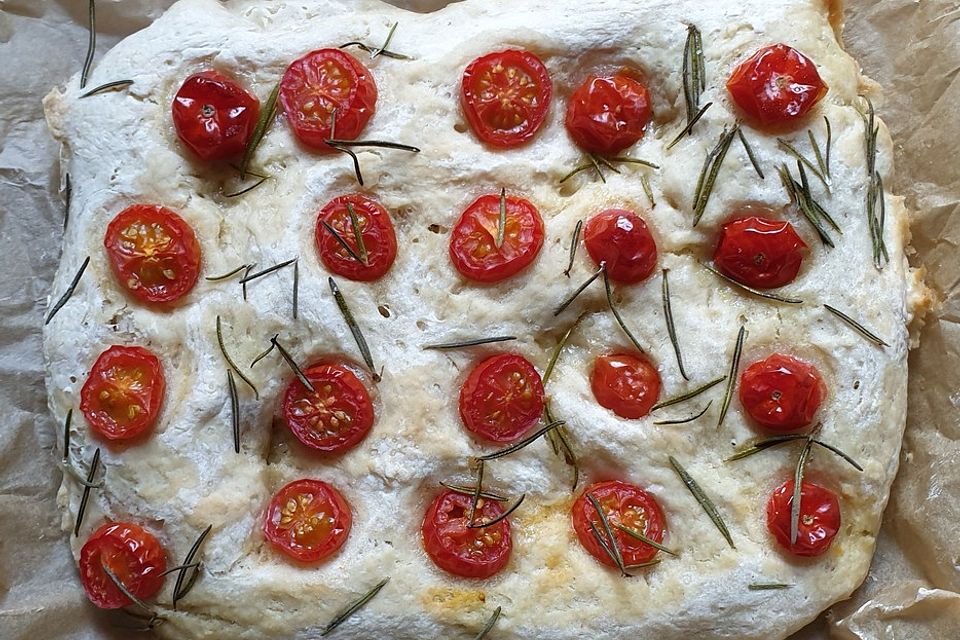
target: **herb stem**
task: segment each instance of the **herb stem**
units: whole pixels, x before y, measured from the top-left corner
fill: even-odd
[[[685,126],[669,144],[667,145],[666,150],[670,150],[682,140],[684,136],[691,134],[694,126],[703,116],[706,112],[713,104],[711,101],[699,109],[699,110],[691,119],[690,118]]]
[[[205,280],[210,281],[220,281],[228,279],[234,276],[247,268],[250,265],[242,264],[234,269],[222,275],[205,277]]]
[[[240,454],[240,417],[238,393],[232,369],[227,369],[228,388],[230,396],[231,410],[231,421],[235,453]]]
[[[712,400],[707,403],[707,404],[700,412],[690,417],[683,419],[662,420],[654,421],[654,425],[662,426],[671,425],[687,424],[696,420],[703,416],[710,408],[712,404]]]
[[[473,496],[476,492],[477,486],[472,487],[444,482],[440,480],[440,484],[446,488],[459,494]],[[485,490],[481,490],[479,494],[481,498],[498,502],[504,502],[508,500],[507,497]]]
[[[634,530],[619,523],[614,523],[612,525],[627,535],[637,540],[669,555],[677,557],[678,553],[672,550],[658,542],[653,540]]]
[[[616,563],[624,577],[628,577],[629,575],[626,570],[624,561],[610,523],[606,513],[598,499],[591,493],[587,493],[586,496],[591,503],[598,515],[602,526],[609,541],[609,548],[613,555]],[[592,519],[590,525],[594,526]]]
[[[490,527],[502,521],[508,517],[521,506],[527,494],[522,494],[516,502],[497,517],[489,521],[476,523],[472,521],[468,523],[467,528],[473,529]]]

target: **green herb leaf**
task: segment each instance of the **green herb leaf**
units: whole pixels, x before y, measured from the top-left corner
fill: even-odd
[[[227,375],[231,406],[231,420],[234,443],[234,447],[235,453],[240,454],[240,419],[239,400],[236,385],[232,369],[227,369]]]
[[[473,485],[473,487],[448,483],[440,480],[441,485],[450,490],[460,494],[474,496],[478,487]],[[485,490],[480,490],[479,497],[481,498],[498,502],[504,502],[508,500],[508,497]]]
[[[605,272],[605,268],[602,264],[601,267],[593,274],[555,309],[553,313],[554,317],[559,316],[587,287]]]
[[[270,177],[265,176],[262,177],[256,182],[250,186],[244,188],[239,191],[226,194],[222,197],[231,198],[238,197],[250,192],[260,186],[267,181]]]
[[[724,160],[734,138],[739,130],[739,125],[735,125],[732,129],[725,128],[716,147],[708,154],[698,182],[694,200],[694,215],[693,226],[697,225],[704,214]]]
[[[568,265],[563,274],[569,278],[573,266],[579,243],[579,240],[583,225],[583,220],[581,219],[576,223],[571,240],[569,251],[569,260]]]
[[[674,349],[680,373],[684,380],[690,380],[684,368],[680,346],[678,339],[673,316],[672,309],[668,275],[669,270],[665,268],[662,271],[662,303],[665,320],[667,326],[668,334]]]
[[[700,486],[680,464],[673,456],[669,456],[669,462],[684,484],[699,503],[728,543],[731,548],[736,549],[729,531],[712,500],[707,496]]]
[[[251,275],[245,275],[240,281],[241,284],[245,284],[249,282],[269,274],[283,268],[295,263],[299,258],[293,258],[260,271]]]
[[[640,179],[642,187],[646,196],[650,202],[652,208],[656,208],[656,203],[653,192],[650,182],[648,174],[641,174]]]
[[[506,216],[507,211],[506,202],[505,188],[501,188],[499,203],[499,217],[498,221],[497,234],[495,238],[495,245],[497,249],[501,248],[505,238]]]
[[[619,523],[614,523],[612,525],[627,535],[637,540],[669,555],[677,557],[678,553],[632,529]]]
[[[90,257],[87,256],[65,292],[61,297],[54,305],[51,309],[44,323],[45,326],[48,325],[53,318],[68,301],[74,292],[90,261]]]
[[[615,561],[621,572],[622,576],[629,577],[617,541],[606,513],[599,501],[593,494],[588,492],[586,496],[591,503],[598,515],[602,526],[609,542],[609,550],[611,551]],[[591,519],[590,524],[596,534],[597,533],[594,522]],[[598,538],[602,541],[602,537]]]
[[[74,536],[78,537],[83,520],[91,489],[94,487],[94,480],[100,464],[100,448],[98,447],[95,451],[92,459],[76,517],[74,529]]]
[[[683,84],[688,123],[695,122],[695,114],[699,105],[699,101],[702,93],[706,87],[706,80],[705,75],[706,65],[703,51],[702,36],[698,28],[691,24],[688,28],[687,38],[685,43],[682,67]]]
[[[71,425],[73,412],[73,408],[71,406],[66,415],[64,424],[63,441],[63,447],[62,462],[65,464],[69,462],[70,453],[69,449],[71,438]]]
[[[737,375],[744,341],[747,334],[745,326],[741,324],[736,341],[730,369],[727,378],[727,383],[717,427],[719,429],[722,425],[728,411],[736,383]]]
[[[748,586],[748,590],[752,591],[775,590],[780,590],[792,588],[792,585],[781,583],[754,583],[749,585]]]
[[[324,220],[320,220],[321,225],[327,230],[348,254],[354,260],[361,264],[366,264],[363,258],[354,251],[354,250],[338,232],[328,223]]]
[[[89,18],[88,29],[89,36],[87,54],[82,69],[80,80],[80,89],[85,88],[95,54],[96,44],[96,19],[95,0],[89,0],[88,5],[88,14]]]
[[[816,165],[808,159],[801,153],[789,142],[782,138],[777,138],[779,145],[799,163],[800,163],[812,172],[830,193],[829,183],[826,178]]]
[[[761,180],[765,180],[764,174],[755,156],[752,148],[744,134],[742,128],[738,128],[738,136],[751,164]]]
[[[826,168],[826,174],[829,179],[831,176],[831,165],[830,167],[831,159],[832,135],[832,128],[831,123],[828,117],[824,116],[826,131],[826,152],[825,156]]]
[[[64,199],[65,203],[64,210],[64,215],[63,230],[66,230],[69,219],[70,209],[72,197],[72,187],[70,173],[65,173]]]
[[[805,467],[810,455],[813,443],[813,437],[808,437],[805,445],[801,451],[796,464],[794,475],[794,489],[791,506],[791,529],[790,538],[791,544],[795,544],[798,537],[801,505],[802,485]]]
[[[360,351],[364,361],[371,372],[375,380],[379,381],[380,377],[375,368],[371,352],[361,330],[348,306],[344,297],[339,287],[332,277],[328,277],[328,282],[338,307]]]
[[[488,634],[492,629],[501,615],[502,607],[498,606],[483,628],[474,640],[484,640]]]
[[[868,340],[878,346],[883,347],[891,346],[872,332],[846,314],[828,304],[823,304],[824,308],[850,326]]]
[[[339,46],[340,50],[351,46],[355,46],[370,54],[372,59],[382,55],[389,58],[405,60],[412,60],[413,58],[409,56],[388,50],[388,47],[399,24],[395,22],[390,29],[387,37],[384,43],[381,47],[375,48],[358,41],[354,41],[348,42]]]
[[[273,338],[269,347],[259,354],[251,363],[250,368],[253,368],[258,362],[271,353],[276,346],[273,341],[277,338],[279,334],[274,334]]]
[[[743,284],[721,273],[707,264],[703,264],[703,267],[719,278],[752,295],[762,298],[787,304],[801,304],[804,302],[799,299],[786,297],[770,293],[753,288]]]
[[[422,350],[450,350],[459,349],[488,344],[516,340],[516,336],[492,336],[494,337],[472,339],[460,341],[454,341],[442,343],[420,345]]]
[[[293,289],[292,300],[292,312],[293,318],[295,321],[298,317],[299,289],[299,264],[298,260],[294,264]]]
[[[501,514],[492,520],[481,522],[474,522],[472,518],[466,527],[471,529],[482,528],[486,528],[494,525],[509,517],[524,501],[526,494],[522,494],[518,500],[510,507]]]
[[[230,356],[226,349],[223,338],[222,329],[221,318],[218,314],[216,317],[216,332],[218,344],[226,362],[233,371],[253,390],[256,399],[259,399],[259,393],[255,386],[241,371]]]
[[[684,402],[698,396],[713,387],[725,381],[728,376],[721,376],[706,383],[690,391],[657,403],[652,407],[651,412],[670,406]]]
[[[550,430],[556,429],[565,424],[565,422],[559,420],[550,423],[539,429],[532,435],[501,450],[478,457],[477,459],[483,461],[487,461],[507,456],[524,448],[537,440]]]
[[[118,589],[133,603],[141,608],[155,617],[159,617],[153,609],[141,599],[131,592],[104,562],[101,562],[101,567],[103,571]]]
[[[275,118],[277,110],[277,104],[280,88],[280,81],[278,80],[271,91],[245,150],[240,167],[241,178],[245,178],[249,166],[254,154]]]
[[[363,607],[378,594],[385,585],[389,582],[390,578],[386,577],[362,597],[350,605],[335,617],[324,629],[320,635],[326,637],[346,620]]]
[[[104,92],[116,89],[127,87],[135,83],[133,80],[117,80],[119,81],[114,81],[103,84],[85,93],[80,96],[81,99],[85,98]]]
[[[637,350],[644,354],[645,351],[639,342],[626,325],[617,308],[613,300],[612,290],[607,272],[603,263],[601,266],[608,305],[609,309],[613,314],[619,326],[626,335]]]
[[[352,204],[348,201],[346,205],[353,232],[356,245],[358,249],[360,261],[363,265],[368,265],[368,253],[364,243],[361,226]]]
[[[743,459],[752,456],[765,450],[798,440],[803,440],[808,437],[803,434],[789,434],[787,435],[775,436],[748,443],[739,448],[729,457],[724,461],[731,462]]]
[[[186,581],[187,573],[191,570],[187,567],[194,564],[194,561],[201,548],[213,525],[212,524],[207,526],[195,541],[188,552],[182,565],[185,568],[179,572],[174,588],[172,601],[175,610],[179,600],[183,599],[193,587],[200,572],[200,567],[202,563],[196,563],[190,577],[189,581]]]
[[[685,136],[691,133],[694,126],[702,117],[713,104],[712,102],[706,104],[690,119],[688,121],[686,125],[674,139],[667,145],[666,150],[670,150],[680,142],[683,138]]]
[[[312,393],[316,393],[316,390],[310,381],[305,375],[295,361],[287,351],[281,344],[278,339],[278,335],[274,335],[271,339],[271,342],[281,355],[284,360],[293,371],[300,382]]]
[[[228,279],[247,269],[253,265],[243,264],[229,272],[222,275],[205,277],[205,280],[210,281],[220,281]]]
[[[712,404],[712,400],[707,403],[707,405],[698,413],[690,417],[683,419],[662,420],[654,421],[654,425],[673,425],[686,424],[694,421],[700,418],[708,411]]]

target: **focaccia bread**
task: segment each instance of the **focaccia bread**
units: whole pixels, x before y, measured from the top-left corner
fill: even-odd
[[[50,409],[61,422],[72,409],[67,472],[59,496],[66,531],[75,525],[93,452],[99,446],[102,469],[93,478],[74,553],[107,521],[136,523],[161,541],[169,568],[180,563],[203,530],[199,579],[173,609],[175,571],[147,604],[164,618],[156,632],[170,638],[314,638],[346,607],[387,577],[389,582],[330,637],[407,639],[475,637],[499,606],[501,613],[488,637],[504,640],[596,638],[784,638],[856,588],[866,575],[897,463],[906,410],[908,325],[923,297],[905,258],[909,221],[901,200],[882,191],[892,169],[890,137],[861,94],[876,94],[836,39],[840,7],[824,0],[551,0],[468,0],[420,15],[373,0],[181,0],[152,26],[124,40],[96,64],[86,89],[75,79],[46,99],[47,115],[73,186],[56,293],[65,292],[87,256],[90,264],[44,334]],[[175,95],[190,74],[215,70],[241,82],[266,111],[271,90],[291,62],[314,50],[351,42],[369,45],[345,49],[369,70],[377,91],[372,119],[349,137],[403,143],[420,151],[357,146],[358,172],[347,153],[321,153],[295,138],[282,100],[249,165],[268,179],[241,179],[231,162],[204,162],[182,142],[170,114]],[[522,356],[544,374],[556,345],[580,316],[544,387],[550,417],[560,418],[581,477],[572,491],[572,467],[543,440],[484,464],[483,489],[526,500],[508,517],[512,547],[507,564],[489,577],[460,577],[438,567],[424,549],[421,525],[443,482],[472,487],[479,476],[474,458],[503,447],[466,429],[459,405],[461,390],[477,363],[502,352]],[[193,229],[201,258],[193,286],[175,302],[150,304],[132,295],[103,246],[108,227],[121,211],[135,204],[160,205],[176,212]],[[484,144],[461,106],[461,79],[471,60],[506,48],[533,52],[548,69],[553,92],[543,121],[523,144]],[[276,348],[252,366],[275,336],[296,363],[343,360],[369,392],[375,416],[368,434],[346,450],[322,454],[295,437],[284,420],[283,396],[298,379]],[[470,202],[501,190],[534,204],[543,222],[542,246],[527,267],[495,283],[462,276],[451,262],[451,235]],[[666,528],[655,564],[622,572],[588,551],[570,513],[586,487],[611,479],[637,484],[657,500]],[[147,348],[161,363],[166,383],[156,424],[134,440],[108,441],[89,427],[81,391],[99,355],[113,345]],[[776,352],[816,366],[823,383],[806,431],[853,459],[862,470],[805,437],[729,462],[735,451],[776,433],[759,427],[741,401],[744,370]],[[806,246],[799,275],[765,299],[708,270],[721,227],[737,213],[764,212],[790,222]],[[786,127],[770,127],[744,116],[725,85],[736,67],[759,49],[782,42],[812,59],[828,91],[804,118]],[[568,102],[587,76],[623,70],[648,86],[652,119],[638,143],[590,161],[564,127]],[[307,477],[336,487],[352,511],[352,527],[338,551],[319,561],[292,560],[266,539],[263,523],[270,499],[282,486]],[[317,213],[336,197],[360,192],[384,206],[396,230],[396,260],[370,282],[345,277],[317,256]],[[804,476],[836,495],[842,519],[832,545],[809,559],[785,551],[767,526],[768,498],[793,473],[805,444],[810,453]],[[655,267],[630,284],[599,276],[562,312],[557,307],[598,270],[590,251],[569,249],[580,242],[578,223],[613,208],[642,216],[656,245]],[[724,376],[729,378],[691,399],[628,419],[599,403],[592,385],[598,355],[635,354],[639,346],[657,374],[662,402]],[[712,103],[687,134],[670,146],[689,120],[690,24],[702,33],[704,87],[696,108]],[[370,368],[330,288],[332,274],[370,350]],[[517,339],[449,350],[423,349],[423,345],[494,336]],[[711,499],[726,536],[687,486],[679,468]],[[296,258],[297,262],[239,285],[240,277]],[[128,78],[133,84],[81,98],[92,87]],[[410,59],[374,54],[397,22],[388,49]],[[669,277],[670,321],[665,313],[663,277]],[[224,350],[252,385],[231,374]],[[341,113],[341,133],[353,126]],[[802,213],[812,211],[821,233]]]

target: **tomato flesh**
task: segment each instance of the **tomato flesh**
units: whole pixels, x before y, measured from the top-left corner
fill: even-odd
[[[776,126],[794,122],[808,114],[827,92],[828,88],[821,78],[814,63],[800,52],[784,44],[776,44],[761,49],[737,67],[728,79],[727,88],[734,101],[749,117],[763,125]]]
[[[767,523],[768,529],[783,549],[796,556],[813,557],[821,555],[828,550],[841,526],[841,510],[837,496],[833,491],[807,481],[802,481],[800,501],[800,516],[798,522],[798,536],[796,542],[791,542],[791,514],[795,484],[793,479],[789,479],[774,491],[767,504]]]
[[[323,153],[335,151],[325,142],[335,135],[338,140],[354,140],[364,129],[375,111],[378,92],[371,72],[353,56],[338,49],[320,49],[309,53],[290,64],[282,77],[279,98],[295,136],[305,145]]]
[[[608,276],[611,280],[625,284],[637,283],[647,278],[655,268],[657,260],[657,245],[644,220],[632,211],[617,209],[610,209],[597,214],[589,219],[584,228],[584,240],[588,253],[597,265],[605,264]]]
[[[205,71],[188,77],[178,91],[172,104],[172,116],[175,129],[179,138],[196,156],[205,161],[223,160],[242,154],[245,150],[259,118],[260,105],[258,99],[248,92],[234,80],[216,71]]]
[[[282,403],[282,412],[286,423],[295,437],[308,447],[329,454],[343,453],[361,442],[369,432],[374,422],[374,408],[368,391],[358,376],[349,367],[333,362],[323,362],[311,366],[302,371],[316,391],[312,392],[298,379],[294,379],[287,388]]]
[[[161,363],[153,353],[145,348],[114,345],[102,352],[94,364],[81,390],[80,408],[93,431],[100,436],[109,440],[128,440],[136,437],[153,427],[157,420],[165,392],[165,379]]]
[[[598,357],[595,361],[591,377],[591,388],[598,403],[623,418],[636,419],[647,415],[655,404],[660,393],[661,381],[657,370],[648,360],[631,354],[617,353]]]
[[[791,432],[810,426],[826,395],[826,386],[817,368],[810,364],[788,355],[775,353],[751,365],[742,373],[739,388],[740,402],[749,416],[759,425],[776,432]]]
[[[516,147],[530,140],[540,128],[545,120],[552,94],[552,86],[548,71],[541,60],[530,52],[518,50],[507,50],[485,55],[471,62],[465,69],[461,84],[461,99],[465,114],[474,133],[485,143],[502,148]]]
[[[462,421],[468,431],[491,442],[506,443],[514,441],[522,436],[539,421],[545,406],[543,385],[540,376],[531,363],[519,355],[502,354],[485,359],[471,371],[461,389],[459,401],[459,408]]]
[[[315,241],[320,259],[329,271],[356,281],[373,281],[379,279],[390,269],[397,255],[397,241],[390,215],[382,205],[360,194],[351,194],[335,198],[322,208],[318,216],[315,234]],[[348,209],[348,204],[353,210],[359,226],[366,256],[362,255]],[[361,261],[356,260],[327,228],[324,223],[334,229]]]
[[[438,567],[452,574],[467,578],[489,578],[501,571],[509,561],[512,548],[512,539],[509,517],[487,527],[469,528],[472,497],[451,491],[446,491],[437,497],[427,510],[421,528],[422,541],[426,553]],[[478,502],[473,522],[479,524],[493,521],[504,513],[504,509],[498,502],[481,498]]]
[[[104,239],[104,244],[113,273],[121,286],[134,297],[143,302],[161,304],[177,301],[191,291],[199,277],[201,256],[199,244],[190,225],[172,210],[156,205],[132,205],[119,213],[109,224]]]
[[[163,573],[166,569],[165,552],[156,537],[138,525],[130,523],[118,522],[104,524],[93,533],[81,549],[79,563],[81,583],[90,601],[101,609],[117,609],[133,604],[132,600],[120,590],[107,574],[104,567],[112,573],[128,591],[141,600],[149,599],[161,590],[164,580]]]
[[[318,562],[330,556],[344,544],[352,527],[352,512],[349,504],[336,488],[322,481],[311,479],[300,479],[287,484],[274,495],[269,504],[263,521],[262,530],[268,541],[277,549],[297,561],[308,563]]]
[[[720,272],[738,282],[757,289],[768,289],[780,287],[793,282],[799,272],[807,246],[797,233],[791,223],[757,216],[750,216],[732,220],[723,225],[714,254],[714,264]]]
[[[573,527],[582,546],[598,561],[608,566],[617,567],[616,563],[604,549],[591,528],[591,522],[600,533],[606,543],[610,542],[600,517],[588,496],[593,496],[600,504],[609,522],[617,545],[626,566],[650,562],[658,552],[656,548],[631,536],[615,526],[621,525],[657,543],[662,543],[666,531],[665,516],[657,500],[649,493],[638,486],[620,481],[603,481],[589,486],[574,503],[572,511]]]
[[[622,73],[611,76],[589,76],[585,82],[575,90],[569,101],[565,122],[568,133],[577,145],[586,152],[609,156],[615,155],[639,141],[652,118],[651,101],[647,87],[639,81]]]

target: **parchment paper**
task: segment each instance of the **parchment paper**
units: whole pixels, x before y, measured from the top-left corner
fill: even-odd
[[[890,128],[896,144],[898,174],[893,190],[907,196],[909,207],[917,212],[913,227],[916,264],[926,265],[929,283],[941,300],[920,333],[920,347],[911,354],[910,413],[901,467],[886,514],[873,567],[863,587],[848,601],[837,605],[792,640],[859,639],[947,640],[960,637],[960,444],[960,167],[954,154],[960,135],[960,0],[848,0],[844,42],[871,77],[885,87],[886,101],[877,109]],[[41,352],[41,328],[59,255],[64,208],[59,188],[58,148],[46,131],[39,99],[55,84],[62,84],[81,67],[87,46],[87,0],[0,0],[0,258],[3,268],[0,280],[0,499],[0,639],[127,638],[131,633],[112,626],[121,619],[90,607],[80,589],[54,498],[60,477],[55,443],[60,429],[47,413]],[[149,24],[174,0],[100,0],[97,4],[98,56],[124,36]],[[394,0],[395,4],[425,11],[442,0]]]

